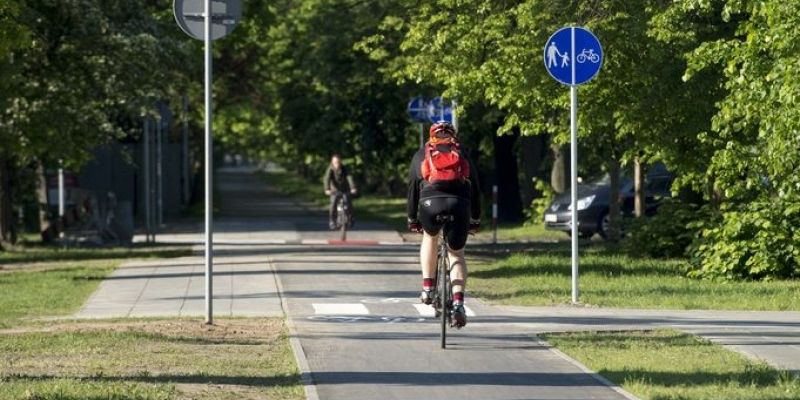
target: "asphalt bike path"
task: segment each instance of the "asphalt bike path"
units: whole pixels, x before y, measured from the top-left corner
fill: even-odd
[[[322,248],[271,256],[270,261],[280,280],[288,314],[307,360],[316,392],[320,399],[377,399],[448,398],[473,399],[621,399],[626,397],[541,343],[530,332],[496,326],[491,321],[495,309],[467,298],[470,314],[468,326],[461,330],[449,330],[447,350],[439,348],[439,320],[433,317],[432,308],[420,304],[416,298],[420,281],[416,248],[408,246],[385,248]]]

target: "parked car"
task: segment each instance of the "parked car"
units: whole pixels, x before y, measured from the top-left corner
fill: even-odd
[[[610,176],[606,174],[600,178],[578,186],[578,229],[580,238],[591,238],[596,232],[604,238],[608,237],[609,222],[610,184]],[[663,164],[655,164],[649,168],[645,180],[645,215],[653,215],[663,199],[671,196],[671,187],[674,177]],[[571,235],[571,192],[566,192],[556,197],[545,212],[544,219],[546,229],[563,231]],[[621,176],[619,193],[621,213],[623,217],[629,217],[634,215],[634,180],[628,176]]]

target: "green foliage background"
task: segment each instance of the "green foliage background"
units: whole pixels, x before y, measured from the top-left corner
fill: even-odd
[[[501,0],[303,0],[249,0],[244,21],[232,36],[215,44],[217,111],[215,129],[221,148],[280,163],[307,176],[318,176],[332,153],[341,153],[371,192],[402,193],[408,160],[417,146],[418,127],[406,120],[404,109],[409,97],[439,95],[458,100],[462,134],[484,171],[494,168],[495,135],[542,135],[555,147],[568,141],[568,91],[550,79],[542,66],[541,47],[553,30],[573,24],[587,26],[602,39],[606,56],[601,75],[580,89],[580,173],[588,176],[637,159],[646,163],[663,162],[678,176],[673,188],[676,197],[657,218],[637,221],[629,228],[628,240],[649,245],[629,247],[660,256],[686,256],[692,260],[691,276],[732,279],[794,278],[800,274],[800,152],[800,80],[800,2],[771,0]],[[10,160],[17,170],[62,159],[73,166],[85,161],[93,145],[135,134],[130,122],[149,112],[156,99],[175,100],[185,92],[200,105],[200,44],[185,37],[174,24],[168,4],[159,1],[5,0],[0,5],[0,159]],[[199,125],[202,109],[193,109],[192,120]],[[517,162],[532,156],[520,147]],[[538,211],[547,200],[535,202]],[[551,164],[538,173],[546,176]],[[551,192],[539,186],[538,194]]]

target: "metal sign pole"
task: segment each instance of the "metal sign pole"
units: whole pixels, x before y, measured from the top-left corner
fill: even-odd
[[[575,57],[576,48],[575,43],[575,27],[571,28],[571,46],[572,84],[570,87],[571,109],[571,196],[572,222],[571,231],[572,235],[571,240],[572,266],[572,303],[578,303],[579,299],[579,288],[578,284],[579,274],[578,231],[578,220],[577,199],[578,195],[577,180],[578,157],[577,140],[578,123],[577,110],[578,106],[576,78]]]
[[[146,242],[150,244],[151,238],[151,218],[150,185],[150,156],[149,121],[146,116],[143,121],[143,154],[144,162],[143,175],[144,185],[143,192],[144,196],[145,218],[145,226]]]
[[[212,225],[213,219],[212,172],[213,174],[212,164],[213,160],[212,151],[212,76],[213,72],[212,55],[212,0],[204,0],[204,31],[205,53],[205,263],[206,269],[205,273],[206,285],[206,324],[213,324],[213,242]]]
[[[571,251],[572,303],[579,303],[579,263],[578,240],[579,235],[577,198],[578,194],[577,170],[578,166],[578,86],[587,82],[597,75],[602,65],[603,55],[602,45],[597,37],[586,28],[573,26],[560,29],[551,35],[545,44],[543,54],[544,65],[550,75],[557,81],[570,87],[571,112],[570,116],[571,192],[570,200],[571,214]]]
[[[424,133],[425,129],[424,127],[424,123],[421,123],[419,124],[420,128],[420,136],[419,134],[420,147],[424,146],[425,141],[424,138]]]
[[[157,185],[156,189],[157,195],[157,222],[156,226],[159,227],[163,224],[163,137],[162,120],[160,116],[156,120],[156,144],[157,148],[156,151],[157,156],[156,163],[156,170]]]
[[[578,281],[579,268],[578,237],[577,182],[577,171],[578,165],[577,160],[578,156],[577,141],[577,86],[573,85],[571,88],[571,182],[571,206],[572,212],[571,221],[571,234],[572,272],[572,303],[578,303],[579,294]]]
[[[183,31],[195,39],[203,40],[204,44],[205,75],[204,79],[205,127],[204,141],[205,145],[205,178],[205,238],[206,324],[213,324],[213,157],[212,124],[213,113],[212,102],[212,78],[213,74],[212,53],[212,41],[226,36],[231,33],[238,24],[242,15],[242,0],[197,0],[174,0],[173,5],[176,21]],[[220,14],[213,14],[212,4],[217,4]],[[217,20],[216,31],[213,31],[215,18]]]

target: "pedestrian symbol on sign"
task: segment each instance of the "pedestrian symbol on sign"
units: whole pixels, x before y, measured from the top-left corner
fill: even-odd
[[[553,42],[552,42],[549,47],[547,51],[548,53],[548,68],[552,68],[553,67],[557,64],[556,57],[558,55],[560,55],[557,47],[555,43]]]

